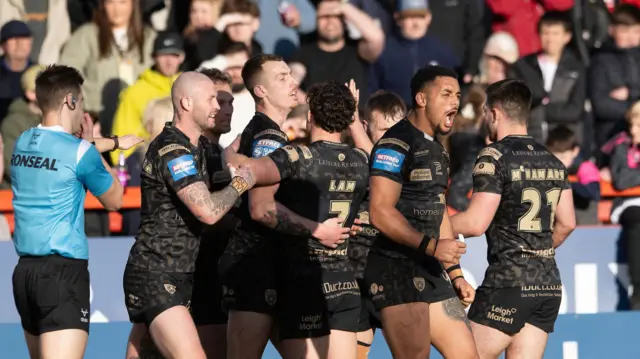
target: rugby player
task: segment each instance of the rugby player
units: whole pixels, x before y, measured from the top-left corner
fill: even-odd
[[[350,228],[356,218],[358,209],[365,195],[368,182],[368,154],[360,149],[354,149],[341,142],[342,132],[348,128],[353,119],[356,103],[348,88],[334,81],[314,85],[309,89],[307,98],[310,109],[308,120],[311,144],[307,146],[286,146],[273,152],[269,156],[250,162],[257,179],[264,183],[280,182],[280,188],[276,197],[282,204],[310,220],[321,222],[333,217],[339,218],[346,228]],[[360,310],[360,294],[353,270],[347,254],[347,242],[343,240],[329,247],[322,244],[308,232],[291,234],[281,236],[283,270],[281,279],[280,306],[278,313],[279,338],[282,343],[283,358],[332,359],[355,358],[357,354],[356,335]]]
[[[448,183],[449,158],[447,153],[433,137],[450,131],[458,108],[460,91],[455,71],[439,66],[428,66],[418,71],[411,80],[413,107],[409,115],[388,130],[372,150],[369,208],[371,224],[381,232],[369,252],[364,277],[373,302],[380,312],[386,340],[395,358],[402,359],[407,358],[428,357],[431,343],[446,357],[477,358],[473,339],[461,301],[456,296],[456,290],[462,300],[469,303],[473,301],[474,291],[461,274],[458,263],[460,256],[465,253],[465,244],[454,240],[445,202],[445,193]]]
[[[77,70],[67,66],[51,65],[37,76],[35,89],[38,106],[42,111],[42,124],[26,131],[17,138],[11,160],[11,178],[15,216],[14,244],[20,259],[14,270],[12,281],[15,304],[20,317],[29,352],[30,358],[79,359],[83,357],[88,338],[90,314],[90,290],[88,266],[89,249],[84,229],[85,188],[94,194],[107,210],[118,210],[122,203],[123,189],[115,174],[99,153],[119,148],[127,150],[142,140],[134,136],[126,136],[120,139],[93,139],[93,122],[83,110],[82,77]]]
[[[191,312],[205,353],[209,359],[226,358],[226,323],[227,317],[219,304],[221,300],[221,287],[218,283],[217,268],[217,262],[228,241],[231,230],[236,224],[235,218],[230,211],[221,221],[212,226],[206,226],[203,232],[194,272]],[[230,131],[231,117],[233,110],[233,97],[231,93],[231,79],[228,75],[217,69],[202,69],[197,71],[208,77],[213,81],[217,94],[217,98],[220,108],[216,114],[214,127],[203,131],[203,135],[200,139],[200,145],[204,148],[207,170],[209,174],[208,187],[210,191],[217,191],[223,189],[231,180],[230,174],[223,156],[223,152],[218,142],[221,135]],[[139,354],[138,349],[142,342],[147,346],[152,346],[147,336],[146,326],[142,323],[134,325],[135,329],[132,330],[125,358],[137,358]],[[153,352],[153,348],[144,348],[147,358]]]
[[[335,217],[324,223],[319,223],[299,215],[285,207],[274,198],[278,185],[253,188],[242,200],[238,213],[240,224],[231,237],[228,245],[219,262],[219,273],[222,285],[224,307],[229,313],[227,332],[227,343],[228,359],[257,359],[261,357],[272,331],[273,317],[279,297],[276,285],[276,264],[281,233],[311,235],[328,244],[348,238],[350,228],[342,228]],[[287,144],[288,138],[280,129],[288,114],[297,104],[297,84],[291,75],[291,71],[280,56],[262,54],[252,57],[244,66],[242,72],[243,82],[256,101],[256,114],[241,135],[239,155],[260,158]]]
[[[192,295],[193,275],[203,224],[212,225],[218,222],[234,205],[240,195],[253,186],[254,182],[253,176],[248,168],[231,168],[231,183],[219,191],[210,193],[208,189],[209,178],[207,169],[205,148],[199,142],[203,132],[214,127],[216,114],[220,108],[216,98],[217,93],[213,82],[205,75],[193,72],[184,72],[173,84],[171,94],[175,115],[172,123],[167,123],[163,132],[152,141],[143,161],[142,188],[141,228],[129,256],[123,279],[126,306],[131,322],[145,324],[156,347],[163,357],[179,358],[206,358],[189,311]]]
[[[359,326],[357,335],[358,353],[358,359],[366,359],[370,350],[375,328],[381,328],[380,317],[371,300],[368,287],[363,282],[364,270],[366,266],[366,260],[371,246],[378,234],[378,230],[371,226],[369,219],[369,202],[367,193],[358,211],[358,224],[362,229],[349,239],[348,255],[354,269],[361,293],[361,312],[359,318]],[[355,120],[350,126],[350,132],[356,146],[363,149],[369,154],[375,143],[379,141],[388,129],[406,116],[406,107],[403,100],[394,93],[381,90],[373,94],[364,106],[364,121]],[[353,95],[358,93],[352,80],[349,86]]]
[[[492,143],[479,153],[473,173],[473,193],[469,208],[452,217],[454,230],[466,236],[479,236],[486,232],[489,266],[469,312],[477,348],[481,358],[497,358],[506,349],[506,358],[543,358],[548,336],[553,330],[561,302],[562,288],[560,274],[554,258],[555,249],[560,246],[576,226],[574,209],[567,169],[554,155],[527,135],[527,121],[529,117],[532,93],[525,83],[513,80],[504,80],[488,86],[485,106],[485,123]]]

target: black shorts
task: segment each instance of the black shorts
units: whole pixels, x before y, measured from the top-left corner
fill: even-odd
[[[128,263],[124,270],[123,285],[126,305],[131,323],[145,323],[148,327],[154,319],[160,314],[170,308],[181,305],[190,309],[193,284],[193,273],[177,272],[164,272],[135,266]]]
[[[226,324],[228,318],[227,313],[222,310],[222,289],[218,274],[218,261],[225,247],[217,246],[210,246],[206,247],[201,243],[200,251],[196,263],[196,268],[194,274],[194,284],[192,293],[191,308],[192,317],[196,325],[213,325]],[[218,238],[203,238],[202,241],[213,240],[218,240]]]
[[[376,308],[371,299],[370,293],[368,287],[365,285],[363,280],[358,279],[358,283],[360,288],[361,304],[361,308],[358,325],[358,332],[362,332],[367,331],[371,329],[378,328],[382,328],[382,325],[380,317],[380,312]]]
[[[267,254],[263,256],[243,256],[226,253],[220,258],[218,270],[222,291],[222,307],[227,312],[232,310],[261,313],[274,315],[276,311],[276,305],[279,300],[276,281],[277,275],[276,264],[271,255]]]
[[[509,288],[495,288],[479,287],[476,292],[475,299],[468,313],[468,318],[475,322],[501,331],[509,335],[515,335],[528,323],[548,333],[553,333],[555,321],[558,315],[562,297],[562,290],[559,286],[536,286]]]
[[[87,260],[71,259],[59,256],[54,255],[42,257],[21,257],[14,270],[12,280],[15,305],[20,316],[23,329],[30,334],[36,336],[49,332],[68,329],[80,329],[89,332],[90,313],[90,278]]]
[[[331,330],[338,330],[350,332],[358,332],[358,318],[360,314],[360,291],[353,272],[322,272],[318,270],[317,274],[311,274],[297,277],[289,276],[283,281],[281,301],[279,307],[278,324],[280,328],[280,339],[296,339],[322,337],[330,334]]]
[[[436,303],[456,296],[455,292],[446,273],[441,266],[439,262],[432,258],[428,258],[422,262],[406,258],[391,258],[370,252],[367,263],[364,280],[376,309],[381,310],[387,307],[403,304],[420,302],[429,303]]]

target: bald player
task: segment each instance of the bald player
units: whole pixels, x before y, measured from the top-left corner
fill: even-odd
[[[150,144],[143,163],[141,176],[142,198],[140,231],[131,249],[123,279],[126,306],[131,321],[135,324],[132,334],[141,332],[141,325],[147,326],[152,342],[163,357],[178,359],[205,359],[206,355],[199,341],[197,331],[189,311],[192,293],[193,275],[203,224],[211,225],[217,222],[232,208],[239,196],[254,185],[253,174],[246,168],[231,168],[231,183],[219,191],[210,194],[204,149],[198,144],[203,131],[215,127],[215,116],[219,109],[215,85],[206,75],[187,71],[175,81],[171,93],[174,109],[174,118]],[[146,348],[135,348],[142,358]],[[137,341],[130,338],[130,345],[137,345]]]

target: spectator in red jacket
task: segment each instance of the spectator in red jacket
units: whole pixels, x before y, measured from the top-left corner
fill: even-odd
[[[574,0],[486,0],[488,7],[494,15],[492,28],[494,32],[502,30],[511,33],[517,41],[521,56],[525,56],[539,51],[541,46],[537,31],[537,25],[542,14],[546,11],[566,11],[572,8],[574,4]]]

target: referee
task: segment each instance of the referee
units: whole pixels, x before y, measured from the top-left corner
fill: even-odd
[[[36,98],[43,115],[42,124],[26,131],[17,139],[11,159],[11,175],[16,228],[14,237],[15,247],[20,258],[13,274],[13,292],[31,358],[79,359],[83,357],[88,337],[90,309],[89,299],[88,244],[84,229],[84,212],[85,190],[91,191],[108,210],[117,210],[121,206],[123,189],[120,183],[100,154],[99,149],[105,151],[132,146],[141,141],[134,136],[124,136],[120,142],[117,138],[93,140],[92,135],[92,123],[83,111],[82,77],[77,70],[67,66],[51,65],[36,78]]]

